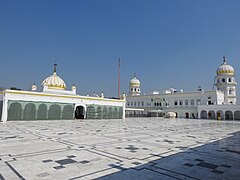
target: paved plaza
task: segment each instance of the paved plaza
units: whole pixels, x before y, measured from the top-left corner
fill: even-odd
[[[89,179],[164,179],[214,179],[235,180],[240,179],[240,121],[224,121],[202,120],[178,119],[144,118],[128,118],[124,120],[78,120],[44,121],[20,121],[0,123],[0,179],[12,180],[17,179]]]

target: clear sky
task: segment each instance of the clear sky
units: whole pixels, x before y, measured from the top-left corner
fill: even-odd
[[[205,90],[211,90],[217,67],[222,63],[222,56],[226,55],[228,63],[235,68],[237,82],[240,84],[239,70],[240,66],[240,0],[234,0],[101,0],[26,0],[22,1],[16,0],[0,0],[0,87],[16,87],[27,90],[33,82],[40,88],[42,80],[53,72],[53,64],[56,60],[58,67],[57,74],[64,79],[69,89],[73,83],[77,86],[79,94],[104,92],[105,96],[117,96],[117,68],[118,58],[121,58],[121,92],[128,92],[129,82],[135,71],[141,82],[141,89],[143,93],[149,93],[154,90],[163,90],[172,86],[178,89],[182,88],[186,91],[196,90],[197,86],[201,85]]]

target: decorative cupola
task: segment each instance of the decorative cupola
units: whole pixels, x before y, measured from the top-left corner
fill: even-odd
[[[139,95],[141,94],[140,87],[141,83],[140,82],[136,77],[136,73],[134,73],[134,75],[133,79],[130,80],[130,92],[129,90],[130,96],[134,96]]]
[[[55,62],[54,66],[54,70],[53,75],[50,76],[43,80],[42,84],[43,88],[43,91],[45,91],[49,89],[62,90],[66,90],[66,85],[62,78],[61,78],[57,75],[57,71],[56,69],[57,65]]]
[[[72,87],[72,91],[75,95],[76,93],[77,88],[76,87],[73,83]]]
[[[123,93],[120,98],[122,100],[126,101],[126,97],[125,93]]]
[[[36,91],[37,89],[37,87],[34,82],[31,89],[33,90],[31,91]]]
[[[235,73],[234,69],[231,65],[227,64],[226,58],[227,57],[223,56],[223,62],[218,68],[216,73],[217,75],[215,78],[215,85],[218,91],[220,91],[224,93],[224,104],[236,104],[236,86],[237,84],[235,80]]]

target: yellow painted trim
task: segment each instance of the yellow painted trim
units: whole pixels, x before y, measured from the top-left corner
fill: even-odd
[[[60,95],[52,94],[33,92],[22,91],[6,90],[6,93],[15,94],[24,94],[36,96],[48,96],[53,97],[68,98],[84,99],[87,100],[99,100],[103,101],[118,102],[125,102],[124,100],[120,100],[110,99],[103,98],[91,97],[83,96],[75,95],[77,96],[69,95]]]
[[[49,86],[48,84],[48,89],[55,89],[66,90],[66,88],[58,86]]]
[[[140,86],[140,83],[130,83],[130,85]]]

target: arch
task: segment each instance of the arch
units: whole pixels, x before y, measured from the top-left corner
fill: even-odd
[[[37,111],[37,119],[40,120],[46,120],[47,118],[47,105],[45,104],[40,104]]]
[[[102,107],[100,105],[98,108],[97,106],[96,118],[98,119],[102,119]]]
[[[61,119],[61,109],[60,105],[54,104],[50,106],[48,114],[48,119],[53,120]]]
[[[224,120],[224,115],[223,111],[219,110],[218,110],[216,114],[217,118],[216,116],[217,120]]]
[[[187,118],[189,118],[189,113],[187,111],[185,114],[185,118],[189,119]]]
[[[201,99],[197,99],[196,101],[197,105],[201,105]]]
[[[4,101],[0,101],[0,120],[1,122],[2,114],[3,102]]]
[[[111,119],[112,119],[113,114],[113,110],[112,107],[109,107],[108,112],[108,118]]]
[[[195,119],[196,118],[194,113],[192,113],[191,116],[192,119]]]
[[[74,109],[73,105],[65,105],[63,108],[62,115],[62,119],[73,119]]]
[[[179,102],[180,107],[181,106],[183,105],[183,101],[181,99]]]
[[[120,107],[118,113],[118,118],[121,119],[122,119],[123,115],[123,109],[124,108]]]
[[[240,111],[235,111],[234,114],[234,120],[240,120]]]
[[[193,99],[189,102],[191,102],[191,106],[194,106],[194,100]]]
[[[231,111],[226,111],[225,114],[225,119],[228,120],[233,120],[233,112]]]
[[[116,119],[118,118],[118,108],[116,106],[114,109],[113,118]]]
[[[107,107],[104,106],[103,108],[102,117],[103,119],[107,119],[107,114],[108,116],[107,112],[108,114],[107,109]]]
[[[29,104],[26,104],[24,109],[23,116],[23,120],[35,120],[36,118],[36,108],[35,104],[31,103],[27,103]]]
[[[8,111],[8,120],[21,120],[22,118],[22,105],[19,103],[12,103],[9,108]]]
[[[203,110],[202,110],[200,114],[200,118],[203,119],[207,119],[207,111]]]
[[[215,112],[212,110],[211,109],[208,113],[208,119],[216,119],[215,116]]]
[[[85,108],[82,106],[77,106],[75,110],[75,119],[84,119],[85,112]]]
[[[95,111],[95,107],[93,106],[88,106],[87,109],[87,119],[95,119],[96,112]]]

